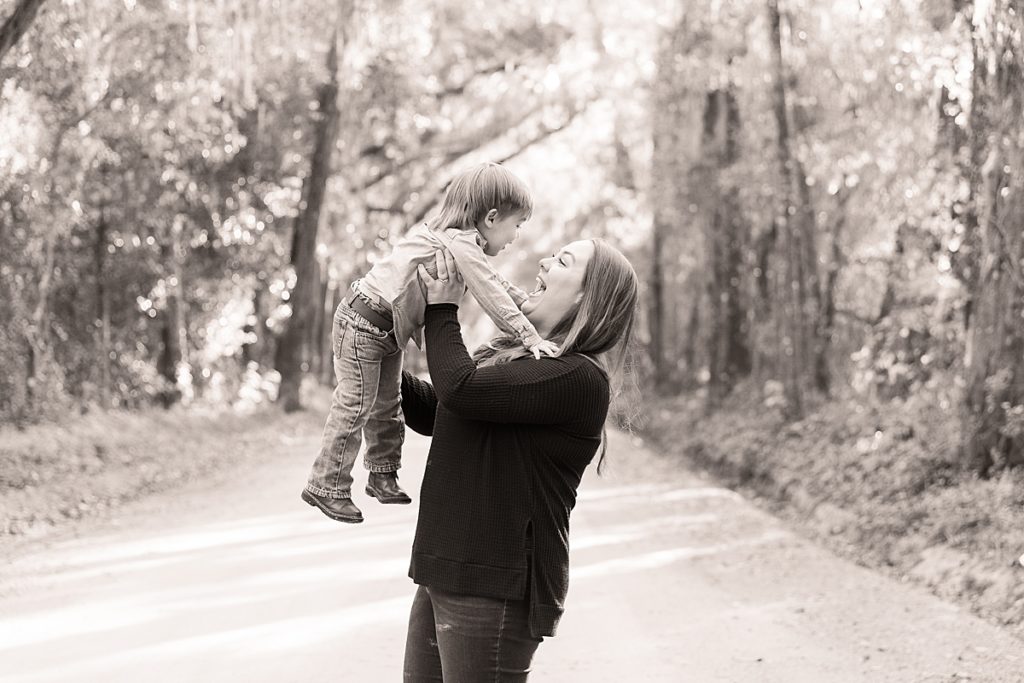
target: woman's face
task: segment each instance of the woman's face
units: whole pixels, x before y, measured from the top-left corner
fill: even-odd
[[[537,286],[523,305],[521,310],[542,335],[547,335],[579,299],[584,275],[589,262],[594,253],[594,243],[588,240],[580,240],[569,244],[551,256],[540,260],[540,269],[537,279]]]

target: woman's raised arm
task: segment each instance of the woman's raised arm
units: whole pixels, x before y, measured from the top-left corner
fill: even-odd
[[[505,423],[561,424],[574,421],[584,416],[603,415],[608,408],[609,390],[604,374],[588,361],[579,362],[581,357],[526,359],[502,364],[477,368],[463,342],[455,304],[435,304],[427,306],[425,320],[425,336],[428,364],[434,391],[438,401],[447,409],[464,418]]]
[[[402,377],[401,392],[402,409],[406,424],[416,432],[428,436],[432,435],[437,405],[437,398],[432,385],[403,370]]]

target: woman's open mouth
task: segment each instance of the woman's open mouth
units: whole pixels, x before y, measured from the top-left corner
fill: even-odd
[[[536,280],[536,289],[527,295],[532,298],[533,297],[540,296],[545,291],[547,287],[543,280],[538,276]]]

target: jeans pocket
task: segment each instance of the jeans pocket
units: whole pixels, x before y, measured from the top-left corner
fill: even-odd
[[[398,351],[397,344],[390,332],[383,333],[376,329],[369,331],[357,328],[354,332],[353,342],[356,358],[361,361],[379,363],[386,357],[390,357]]]
[[[336,316],[333,322],[332,329],[332,350],[335,358],[341,358],[343,354],[344,341],[349,331],[350,323],[344,319],[340,319]]]

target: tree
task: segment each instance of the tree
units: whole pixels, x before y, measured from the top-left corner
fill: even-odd
[[[303,373],[302,366],[309,336],[309,328],[315,320],[315,307],[321,298],[314,294],[317,288],[316,243],[327,183],[331,172],[331,161],[337,138],[339,113],[338,104],[338,44],[340,31],[337,27],[327,57],[327,80],[320,88],[318,108],[310,170],[303,184],[302,200],[295,220],[290,261],[295,270],[296,282],[290,296],[292,312],[285,331],[279,339],[275,359],[275,367],[282,376],[278,399],[288,413],[301,408],[299,390]]]
[[[18,43],[35,19],[38,12],[45,0],[20,0],[11,14],[0,28],[0,62],[7,52]]]
[[[780,305],[776,308],[786,401],[786,412],[792,418],[802,417],[804,409],[804,393],[815,364],[807,361],[820,354],[819,315],[819,299],[814,217],[803,167],[791,150],[789,115],[787,100],[785,65],[782,52],[781,21],[778,0],[768,0],[768,22],[771,38],[773,88],[772,103],[776,129],[776,156],[780,197],[776,213],[778,278],[775,292]]]
[[[694,357],[699,328],[699,310],[702,293],[693,274],[695,265],[686,254],[698,252],[699,234],[690,229],[687,189],[679,180],[686,176],[692,156],[690,131],[694,130],[699,109],[693,106],[684,60],[695,47],[694,28],[683,18],[676,22],[662,38],[656,61],[658,71],[651,92],[651,132],[653,145],[651,163],[652,237],[651,241],[648,321],[654,388],[659,393],[676,392],[683,384],[682,369],[694,376]],[[679,344],[679,332],[687,331],[689,343]],[[680,248],[683,243],[690,245],[688,249]]]
[[[973,303],[965,359],[966,382],[962,426],[962,446],[967,465],[981,473],[1008,466],[1024,464],[1024,229],[1024,120],[1020,117],[1024,107],[1024,3],[1019,0],[999,0],[974,6],[975,39],[971,142],[985,160],[979,172],[972,179],[972,195],[977,225],[972,239],[978,250],[977,271],[970,294]]]
[[[706,250],[707,296],[709,312],[709,328],[707,333],[708,383],[708,406],[715,407],[740,378],[748,374],[751,368],[746,307],[743,299],[744,257],[749,237],[749,227],[739,202],[736,190],[727,178],[728,168],[738,160],[738,131],[740,121],[737,101],[730,87],[708,92],[705,99],[702,142],[702,157],[691,177],[700,189]]]

